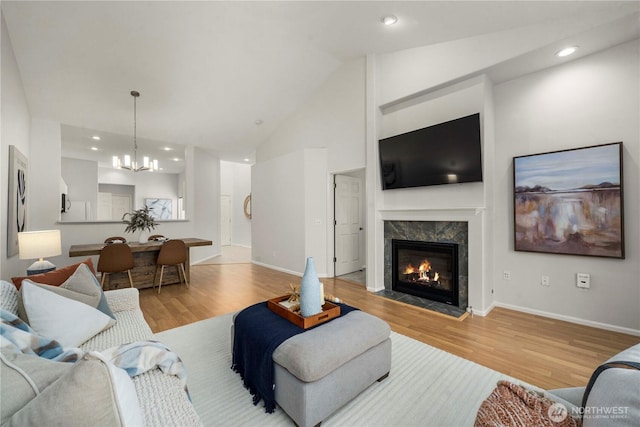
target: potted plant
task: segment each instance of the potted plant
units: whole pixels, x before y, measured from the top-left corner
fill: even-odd
[[[145,205],[143,208],[126,213],[122,217],[123,222],[128,225],[125,229],[125,233],[140,231],[139,240],[140,243],[146,243],[148,236],[148,232],[151,232],[158,224],[150,214],[149,211],[149,207]]]

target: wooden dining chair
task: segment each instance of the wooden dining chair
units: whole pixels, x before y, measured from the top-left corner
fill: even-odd
[[[149,236],[147,241],[158,241],[166,239],[164,235],[156,234],[157,235],[153,235]]]
[[[127,243],[127,242],[126,238],[118,236],[111,236],[113,237],[109,237],[104,240],[104,243],[108,244],[117,243]]]
[[[126,243],[115,243],[105,245],[102,249],[98,260],[97,271],[101,272],[101,285],[104,290],[104,283],[107,275],[126,271],[128,274],[130,285],[133,289],[133,281],[132,279],[131,270],[134,266],[134,260],[131,249]]]
[[[158,293],[160,293],[162,284],[163,274],[165,266],[177,266],[178,270],[178,275],[180,279],[180,283],[182,283],[182,276],[188,289],[189,285],[187,278],[184,265],[187,259],[187,249],[185,243],[181,240],[169,240],[161,246],[156,263],[156,269],[154,275],[154,288],[158,268],[160,267],[160,276]]]

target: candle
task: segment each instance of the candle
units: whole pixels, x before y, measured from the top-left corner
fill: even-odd
[[[324,294],[324,285],[321,281],[320,283],[320,302],[321,306],[324,305],[325,301]]]

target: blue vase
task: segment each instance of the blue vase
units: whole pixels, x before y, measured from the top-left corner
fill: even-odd
[[[300,301],[301,315],[304,317],[308,317],[322,312],[320,283],[315,268],[313,257],[308,257],[306,263],[305,271],[302,278],[300,289]]]

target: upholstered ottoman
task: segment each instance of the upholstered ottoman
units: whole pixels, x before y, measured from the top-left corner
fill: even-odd
[[[375,382],[383,380],[389,373],[391,365],[391,345],[389,324],[380,319],[361,311],[353,311],[346,315],[284,341],[273,353],[275,372],[275,399],[278,405],[301,427],[315,426]]]

